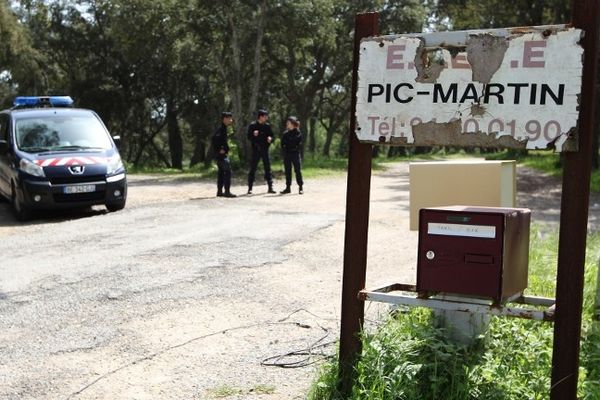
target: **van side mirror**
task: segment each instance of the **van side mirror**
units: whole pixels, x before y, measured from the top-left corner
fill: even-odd
[[[5,140],[0,140],[0,154],[4,154],[8,152],[8,142]]]
[[[121,137],[117,135],[118,136],[113,136],[112,138],[117,148],[120,149],[121,145]]]

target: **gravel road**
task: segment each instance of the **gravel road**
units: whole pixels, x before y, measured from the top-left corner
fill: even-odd
[[[0,347],[0,399],[304,399],[319,363],[299,368],[283,368],[261,365],[263,361],[286,364],[319,361],[317,357],[307,360],[301,356],[276,357],[338,339],[345,202],[345,177],[311,180],[305,186],[306,195],[266,195],[266,186],[256,186],[255,195],[231,199],[215,198],[213,182],[151,176],[131,176],[127,209],[116,213],[106,213],[102,208],[44,216],[28,224],[15,223],[7,203],[0,203]],[[408,164],[400,163],[374,175],[372,183],[368,286],[385,281],[414,282],[417,234],[408,230]],[[535,221],[556,226],[560,190],[559,181],[519,168],[519,206],[531,207]],[[592,223],[597,222],[599,204],[592,200]],[[383,308],[370,305],[369,316],[380,312]],[[330,345],[318,349],[330,354],[335,348]],[[246,192],[242,186],[234,186],[234,193]]]

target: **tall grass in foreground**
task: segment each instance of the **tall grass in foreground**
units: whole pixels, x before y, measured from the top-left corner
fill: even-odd
[[[357,366],[357,377],[351,399],[478,400],[548,399],[549,395],[553,331],[553,326],[549,323],[502,317],[493,317],[488,331],[471,346],[460,346],[446,339],[446,332],[436,327],[431,311],[427,309],[411,309],[395,313],[374,329],[368,329],[363,335],[363,355]],[[588,236],[584,314],[579,391],[579,397],[588,400],[600,400],[600,324],[592,321],[596,282],[597,265],[600,246],[600,234]],[[529,294],[553,297],[556,277],[557,236],[534,229],[531,236]],[[311,388],[309,399],[315,400],[340,398],[336,393],[337,359],[323,366],[321,374]]]

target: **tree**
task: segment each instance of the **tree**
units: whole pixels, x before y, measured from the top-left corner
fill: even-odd
[[[19,92],[37,93],[46,89],[45,84],[44,73],[41,66],[45,64],[41,54],[34,49],[28,29],[19,19],[17,14],[12,10],[8,1],[0,1],[0,100],[5,107],[12,105],[12,98]]]

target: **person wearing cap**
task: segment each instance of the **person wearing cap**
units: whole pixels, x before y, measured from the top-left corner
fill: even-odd
[[[289,116],[286,121],[286,130],[283,134],[281,140],[281,145],[283,152],[283,156],[286,184],[286,188],[279,193],[283,194],[287,194],[291,193],[292,172],[291,171],[293,164],[296,181],[299,187],[299,194],[303,194],[303,182],[301,168],[301,156],[300,151],[302,147],[303,139],[303,135],[299,128],[300,126],[300,121],[294,116]]]
[[[217,197],[222,197],[233,198],[237,196],[230,192],[231,180],[232,175],[230,161],[228,157],[229,148],[228,141],[228,132],[233,122],[232,112],[221,112],[221,126],[217,129],[212,138],[211,142],[218,168],[217,189]]]
[[[268,112],[262,109],[257,111],[257,120],[248,126],[247,136],[251,143],[252,148],[252,152],[250,164],[250,169],[248,175],[248,194],[252,194],[254,180],[259,161],[262,160],[264,169],[264,177],[268,185],[268,193],[276,193],[273,188],[273,181],[271,171],[271,166],[269,156],[269,147],[274,140],[274,136],[270,126],[267,122],[268,118]]]

